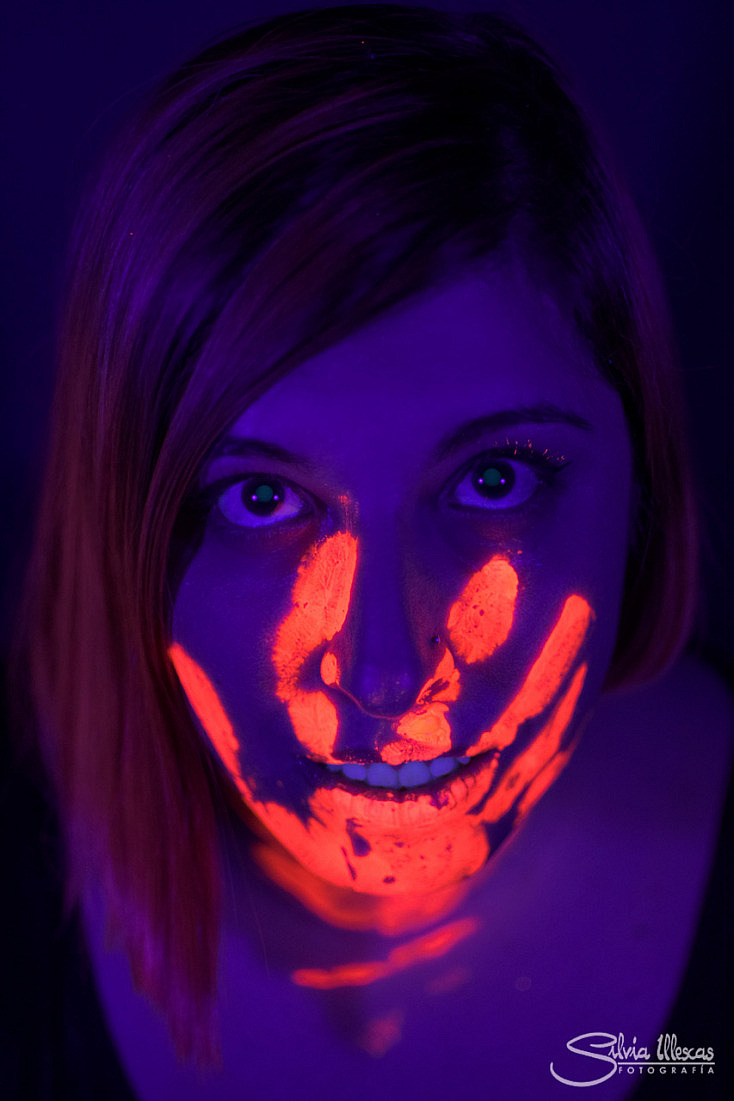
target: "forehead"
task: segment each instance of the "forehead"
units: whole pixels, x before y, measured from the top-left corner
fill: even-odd
[[[607,406],[616,408],[616,396],[595,369],[588,353],[551,293],[529,275],[518,262],[507,261],[480,272],[467,275],[414,298],[294,369],[264,394],[237,420],[232,434],[274,441],[295,449],[328,441],[357,451],[377,435],[387,446],[392,438],[414,441],[424,436],[431,444],[455,424],[486,414],[550,403],[566,407],[593,421],[604,418]]]

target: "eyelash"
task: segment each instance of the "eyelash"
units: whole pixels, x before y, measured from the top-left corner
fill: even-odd
[[[478,513],[490,511],[507,512],[518,510],[530,501],[540,486],[551,487],[556,477],[571,462],[560,455],[551,453],[548,448],[541,450],[535,447],[530,440],[524,443],[507,439],[506,442],[472,458],[450,482],[449,503],[452,508]],[[490,468],[493,462],[500,462],[510,460],[521,465],[524,470],[535,475],[536,483],[522,500],[513,504],[504,504],[506,496],[498,496],[496,506],[490,503],[491,497],[487,494],[481,494],[476,484],[473,491],[479,496],[483,495],[485,500],[483,504],[451,500],[470,475],[476,480],[483,467]]]
[[[225,523],[229,523],[232,527],[246,529],[266,529],[292,521],[302,521],[307,515],[315,510],[312,497],[305,491],[296,486],[288,479],[268,473],[247,473],[217,480],[206,488],[200,498],[202,511],[209,513],[216,509],[221,515]],[[293,515],[284,517],[276,515],[272,522],[257,522],[257,514],[250,511],[251,523],[239,523],[230,517],[222,506],[222,502],[230,491],[239,489],[239,504],[244,508],[242,497],[247,486],[252,487],[254,501],[254,491],[265,486],[271,488],[282,487],[285,492],[284,505],[291,496],[297,498],[304,507]],[[237,494],[230,494],[236,499],[227,505],[237,506]],[[263,512],[263,519],[268,515]]]
[[[553,454],[547,449],[539,450],[529,440],[523,443],[509,440],[471,458],[450,481],[446,493],[450,507],[472,513],[491,512],[510,512],[519,509],[533,497],[541,485],[551,486],[557,474],[570,462],[562,456]],[[217,508],[226,523],[236,528],[265,529],[288,523],[302,521],[316,509],[312,496],[285,478],[267,473],[250,473],[234,475],[218,480],[207,487],[200,496],[199,505],[207,513]],[[527,471],[532,471],[536,479],[536,484],[522,501],[505,506],[503,495],[496,497],[497,505],[491,504],[491,489],[486,493],[475,487],[477,498],[484,496],[485,504],[451,500],[469,476],[476,480],[483,466],[487,469],[492,463],[504,461],[520,464]],[[241,495],[249,484],[255,490],[260,487],[283,487],[285,504],[291,496],[298,499],[304,507],[291,515],[283,517],[274,512],[272,523],[266,513],[261,514],[264,522],[258,523],[256,512],[249,512],[252,523],[239,523],[222,508],[222,501],[229,491],[239,487],[239,498],[228,504],[244,507]],[[510,491],[514,488],[515,476]]]

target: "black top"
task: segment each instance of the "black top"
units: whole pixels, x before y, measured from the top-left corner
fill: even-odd
[[[2,741],[0,802],[0,850],[2,854],[2,883],[6,886],[2,910],[3,980],[0,1091],[3,1098],[53,1101],[135,1101],[106,1026],[87,955],[79,918],[63,919],[58,828],[41,783],[26,769],[10,768],[7,738]],[[733,967],[734,885],[729,865],[734,847],[734,787],[731,780],[716,855],[689,963],[665,1031],[677,1034],[682,1044],[715,1048],[716,1066],[714,1076],[645,1075],[635,1096],[640,1101],[663,1099],[729,1098],[734,1096],[730,1028]],[[559,1088],[549,1088],[549,1096],[558,1096]]]

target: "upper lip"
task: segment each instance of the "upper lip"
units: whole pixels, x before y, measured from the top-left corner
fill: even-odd
[[[455,749],[453,752],[440,754],[434,757],[417,762],[407,761],[396,764],[392,764],[379,759],[369,760],[354,758],[346,760],[335,760],[327,762],[306,757],[304,761],[326,768],[327,766],[332,769],[341,768],[346,765],[358,765],[367,769],[373,764],[386,764],[397,772],[405,765],[413,763],[420,763],[430,767],[433,761],[450,758],[469,767],[487,758],[498,755],[497,751],[493,750],[471,756]],[[438,776],[433,779],[439,780],[444,777]]]

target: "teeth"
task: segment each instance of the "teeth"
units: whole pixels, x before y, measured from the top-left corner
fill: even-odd
[[[456,761],[450,757],[442,757],[431,761],[429,766],[431,775],[437,777],[445,775],[454,770],[456,766]]]
[[[358,763],[328,764],[327,768],[332,772],[341,772],[347,779],[365,782],[369,786],[394,789],[415,787],[427,783],[432,779],[448,775],[462,765],[470,762],[470,757],[461,757],[443,756],[428,762],[420,761],[409,762],[397,768],[383,762],[379,762],[366,766]]]
[[[388,787],[392,787],[396,785],[398,775],[393,767],[385,763],[376,763],[369,766],[366,771],[367,782],[373,786]]]
[[[353,763],[343,765],[341,770],[346,777],[355,780],[365,780],[367,776],[367,769],[364,765]]]
[[[407,763],[400,768],[398,774],[399,781],[402,786],[413,787],[428,782],[432,775],[432,771],[429,765],[425,762],[416,761]],[[448,761],[448,757],[443,760]]]

